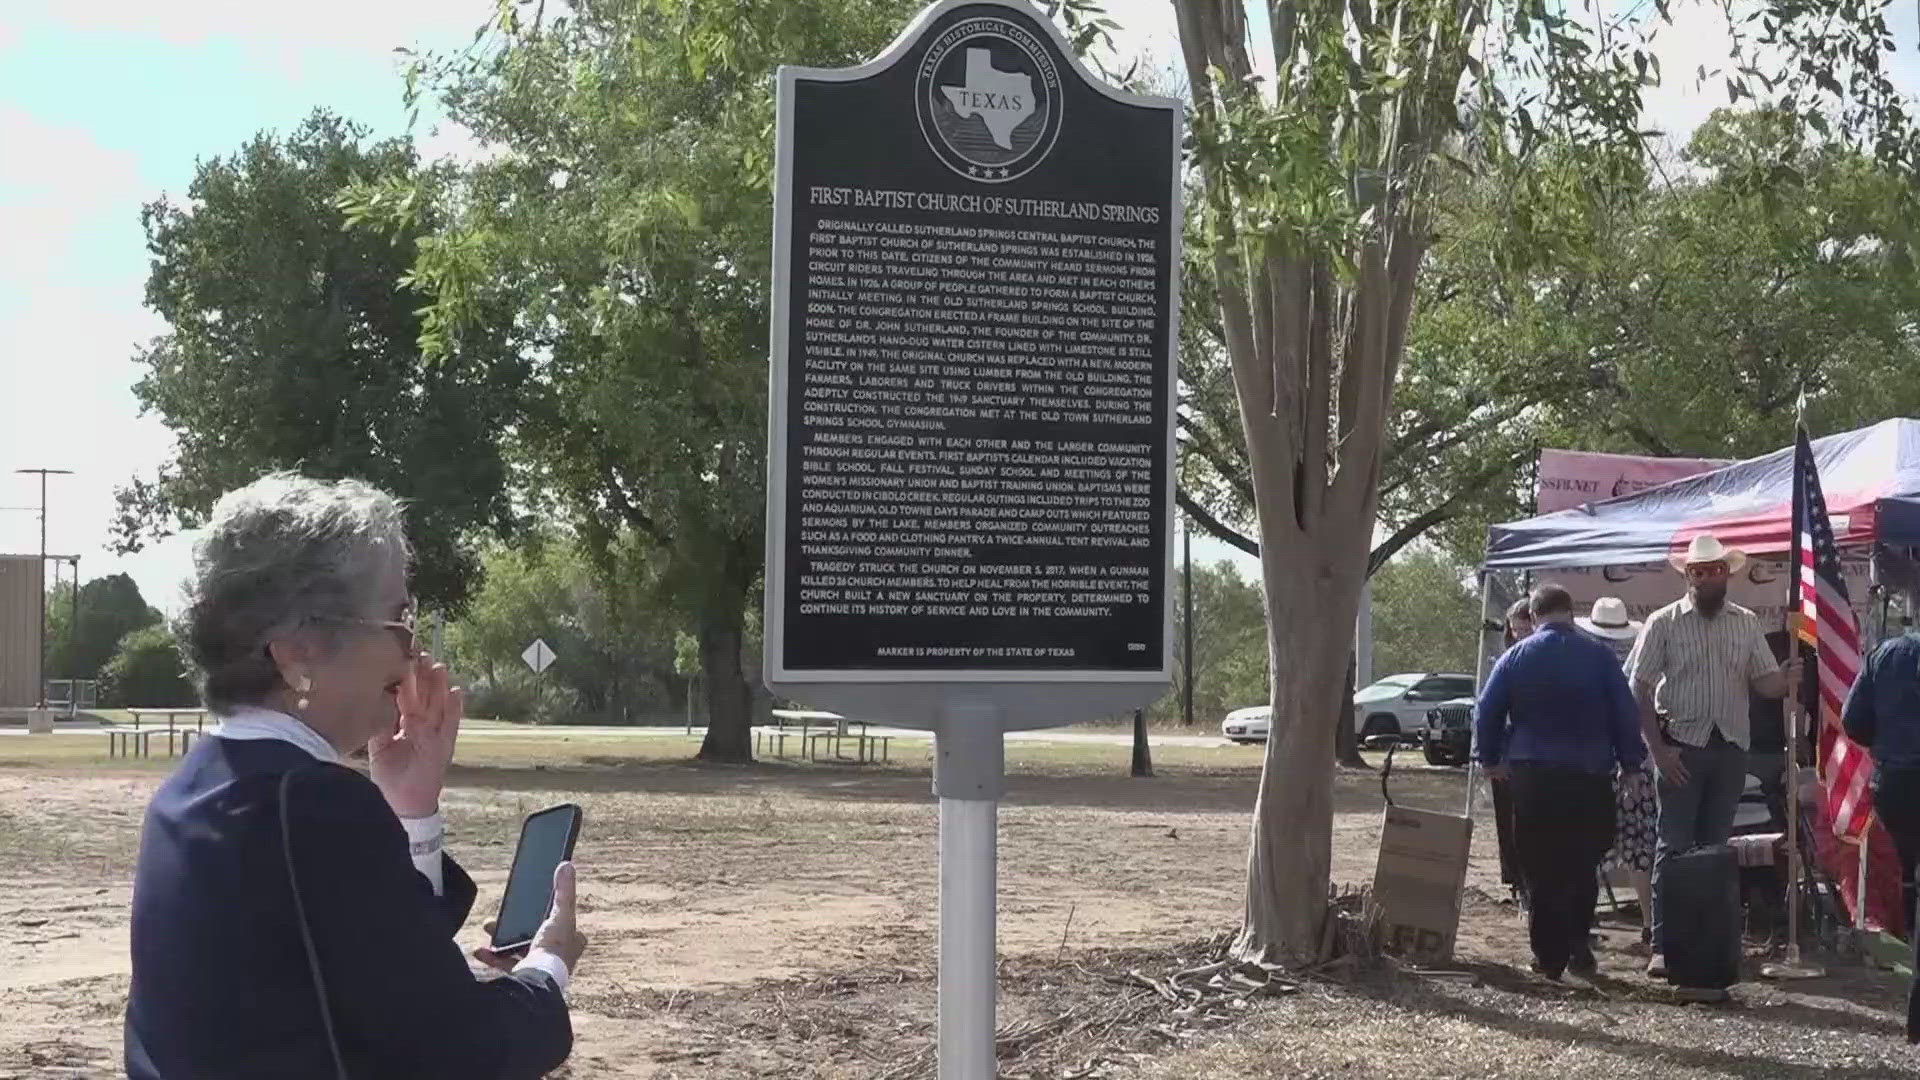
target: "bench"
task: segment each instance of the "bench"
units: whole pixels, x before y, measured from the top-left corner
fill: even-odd
[[[207,709],[199,708],[168,708],[164,709],[131,709],[125,710],[132,716],[134,732],[140,732],[143,717],[163,717],[166,722],[167,750],[169,757],[186,753],[194,737],[204,735],[204,726],[208,717]],[[190,731],[183,725],[186,717],[193,717],[194,725]],[[145,735],[158,733],[161,728],[146,729]],[[176,735],[179,740],[179,749],[175,749]]]
[[[875,763],[882,760],[890,761],[890,743],[893,736],[870,734],[868,723],[859,721],[844,721],[832,728],[807,734],[805,747],[809,760],[818,761],[821,746],[830,746],[832,759],[853,761],[862,764]],[[857,755],[849,760],[842,752],[842,746],[849,738],[855,742]],[[859,727],[857,732],[849,731],[848,727]]]
[[[767,747],[773,749],[775,756],[785,757],[785,745],[787,738],[795,733],[783,726],[757,726],[753,728],[754,740],[754,752],[757,757],[761,755],[763,738]]]
[[[158,728],[142,730],[134,729],[111,729],[107,731],[109,757],[149,757],[151,752],[151,738],[161,732]]]

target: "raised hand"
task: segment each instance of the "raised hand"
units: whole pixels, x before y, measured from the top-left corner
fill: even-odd
[[[398,694],[399,722],[398,732],[383,732],[372,739],[368,747],[371,777],[397,815],[404,818],[428,817],[437,811],[439,798],[453,754],[464,705],[464,691],[450,686],[449,670],[424,653],[416,659]]]

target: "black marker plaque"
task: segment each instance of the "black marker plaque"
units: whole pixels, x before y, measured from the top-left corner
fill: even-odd
[[[1166,664],[1172,370],[1179,208],[1177,190],[1179,108],[1170,101],[1130,97],[1092,85],[1064,55],[1053,32],[1025,5],[969,3],[936,6],[876,64],[846,71],[782,71],[775,307],[769,599],[770,669],[787,672],[1162,672]]]

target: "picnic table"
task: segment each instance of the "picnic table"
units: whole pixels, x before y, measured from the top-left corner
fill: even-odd
[[[822,749],[830,750],[832,759],[866,764],[881,760],[890,760],[890,743],[893,736],[871,734],[869,722],[848,719],[833,713],[798,710],[772,710],[773,724],[755,727],[755,753],[760,754],[763,745],[779,757],[785,758],[787,738],[794,738],[810,761],[819,761]],[[856,757],[847,758],[841,748],[848,739],[856,744]]]
[[[112,728],[106,730],[109,757],[146,757],[150,755],[150,747],[151,737],[161,733],[160,729],[139,730],[122,728]]]
[[[150,756],[152,738],[165,734],[168,756],[186,752],[194,739],[204,735],[204,727],[209,715],[205,708],[142,708],[126,710],[132,718],[132,729],[109,729],[109,756]],[[142,721],[148,718],[164,719],[165,729],[156,726],[142,729]],[[184,724],[190,717],[194,726],[189,730]]]
[[[806,737],[809,760],[818,761],[821,747],[831,747],[832,759],[858,762],[864,764],[890,759],[890,743],[892,736],[871,734],[869,722],[843,720],[832,729],[815,732]],[[856,742],[856,756],[848,759],[842,752],[842,746],[849,738]],[[872,756],[877,749],[880,757]],[[850,731],[851,727],[857,727],[859,731]]]

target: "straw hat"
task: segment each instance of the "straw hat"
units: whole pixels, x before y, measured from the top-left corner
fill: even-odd
[[[1746,554],[1738,548],[1725,547],[1712,533],[1704,533],[1693,538],[1684,555],[1671,556],[1669,561],[1677,571],[1684,573],[1689,566],[1714,563],[1725,563],[1730,574],[1740,572],[1747,560]]]
[[[1607,640],[1620,641],[1630,641],[1636,639],[1644,623],[1630,620],[1626,603],[1618,597],[1601,597],[1594,602],[1590,616],[1575,618],[1575,624],[1584,631]]]

